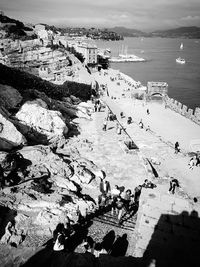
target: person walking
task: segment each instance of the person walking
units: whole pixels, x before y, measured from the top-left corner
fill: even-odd
[[[105,131],[107,130],[107,119],[105,119],[103,123],[103,127],[102,130]]]
[[[175,153],[176,155],[179,151],[180,153],[180,146],[177,140],[174,147],[175,149]]]
[[[179,185],[179,184],[178,180],[173,178],[170,182],[170,187],[168,192],[174,194],[175,193],[175,189],[180,186]]]

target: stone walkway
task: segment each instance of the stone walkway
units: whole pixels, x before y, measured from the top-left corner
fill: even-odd
[[[174,149],[172,144],[163,140],[161,136],[156,135],[156,133],[153,133],[140,128],[136,122],[135,122],[127,126],[126,122],[127,118],[121,120],[122,124],[126,126],[126,130],[131,137],[139,148],[141,157],[150,159],[153,158],[160,162],[160,165],[154,165],[158,173],[160,178],[168,178],[172,176],[178,179],[184,192],[186,192],[189,196],[194,197],[200,197],[199,182],[200,172],[200,168],[197,167],[192,170],[189,169],[188,165],[189,157],[181,153],[177,154],[174,153]],[[106,98],[104,100],[114,112],[118,119],[121,111],[125,112],[121,109],[116,101]],[[167,189],[166,185],[164,188],[160,188],[161,192]]]

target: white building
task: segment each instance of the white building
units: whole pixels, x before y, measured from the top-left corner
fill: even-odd
[[[97,64],[97,46],[89,44],[83,43],[76,45],[76,51],[80,53],[84,56],[85,60],[84,63],[86,64],[90,64],[94,65]]]

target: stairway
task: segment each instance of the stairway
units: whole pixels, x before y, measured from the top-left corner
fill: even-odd
[[[126,230],[130,230],[133,231],[135,227],[137,217],[137,213],[133,215],[132,216],[128,215],[122,217],[122,221],[119,225],[119,222],[116,214],[112,215],[110,210],[102,215],[100,215],[98,216],[93,218],[93,221],[97,221],[106,224],[116,227],[121,228]],[[129,217],[131,218],[128,218]]]

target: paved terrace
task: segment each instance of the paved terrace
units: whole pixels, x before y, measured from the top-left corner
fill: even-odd
[[[161,104],[149,103],[147,107],[140,101],[135,101],[130,98],[130,93],[126,90],[130,87],[124,80],[120,81],[120,86],[118,83],[117,72],[110,70],[109,74],[104,76],[104,75],[95,74],[95,77],[99,84],[107,84],[110,97],[105,96],[104,100],[114,113],[119,117],[120,112],[123,111],[126,116],[131,116],[135,123],[128,125],[126,123],[126,119],[122,120],[123,124],[126,126],[126,130],[140,149],[139,156],[145,158],[155,158],[162,164],[155,166],[160,178],[166,178],[166,179],[172,176],[176,178],[180,181],[181,186],[185,193],[192,197],[200,197],[200,168],[195,167],[193,170],[190,170],[188,164],[190,158],[186,154],[185,152],[189,151],[189,144],[191,140],[199,139],[200,135],[200,126],[169,109],[165,109]],[[174,150],[173,148],[175,141],[179,141],[181,149],[185,153],[174,154]],[[150,128],[153,132],[147,132],[143,129],[138,128],[138,124],[141,118],[142,118],[145,127],[150,126]],[[167,186],[161,187],[160,190],[166,192]],[[145,114],[148,107],[150,111],[150,115]],[[111,81],[110,77],[115,77],[114,81]],[[111,99],[112,96],[117,99]],[[121,97],[123,93],[125,97]]]

